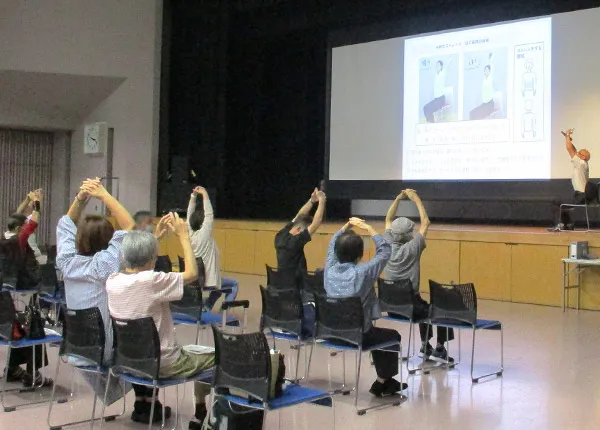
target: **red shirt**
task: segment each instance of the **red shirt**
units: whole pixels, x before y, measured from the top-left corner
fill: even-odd
[[[28,240],[30,235],[34,233],[38,226],[38,223],[30,219],[23,225],[23,227],[19,235],[19,244],[22,249],[25,249],[28,245]]]

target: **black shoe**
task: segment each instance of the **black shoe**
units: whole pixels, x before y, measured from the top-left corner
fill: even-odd
[[[405,383],[401,383],[395,379],[394,378],[390,378],[384,382],[384,389],[383,396],[396,394],[398,392],[406,390],[409,386]]]
[[[6,382],[22,382],[24,378],[27,374],[24,369],[18,366],[14,368],[9,368],[8,373],[6,378]]]
[[[40,372],[36,373],[35,381],[31,380],[33,379],[31,375],[25,372],[25,374],[22,378],[22,383],[25,388],[29,388],[33,386],[38,387],[50,387],[54,384],[52,379],[43,377]]]
[[[384,397],[393,395],[408,388],[408,385],[405,383],[401,383],[392,378],[391,378],[382,383],[376,381],[373,383],[371,388],[369,391],[371,394],[377,397]]]
[[[203,422],[191,421],[189,423],[188,429],[191,430],[202,430],[203,424]]]
[[[445,364],[454,362],[453,358],[448,356],[448,354],[446,348],[442,346],[438,346],[433,352],[431,355],[431,360],[441,363]]]
[[[433,352],[433,346],[432,348],[431,344],[427,343],[425,348],[422,346],[421,345],[420,351],[418,355],[418,357],[423,358],[425,355],[425,359],[428,360],[432,354]]]
[[[144,402],[136,401],[134,405],[134,411],[132,412],[131,419],[132,421],[147,424],[149,424],[151,407],[151,402]],[[162,421],[162,405],[158,400],[155,403],[154,415],[152,421],[154,423]],[[165,419],[169,419],[171,416],[171,408],[167,406],[165,408]]]

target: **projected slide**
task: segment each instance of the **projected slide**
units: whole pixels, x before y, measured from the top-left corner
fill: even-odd
[[[459,179],[549,179],[551,175],[550,123],[551,115],[551,17],[408,39],[404,43],[404,79],[402,159],[402,180]]]

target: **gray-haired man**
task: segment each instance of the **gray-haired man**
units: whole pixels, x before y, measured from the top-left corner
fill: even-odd
[[[392,245],[391,257],[384,270],[384,278],[392,281],[410,279],[414,294],[413,298],[414,308],[413,319],[420,319],[428,317],[429,311],[429,304],[419,294],[420,276],[420,257],[426,246],[425,240],[430,222],[422,202],[416,191],[407,188],[399,194],[389,208],[386,218],[386,229],[384,236]],[[422,345],[419,355],[440,362],[454,361],[448,354],[444,346],[445,342],[454,339],[453,330],[442,327],[437,327],[437,344],[434,350],[429,341],[433,335],[431,327],[427,324],[419,324]],[[399,203],[403,198],[407,198],[416,204],[420,217],[420,228],[418,234],[413,234],[414,222],[407,218],[400,217],[392,221],[396,214]]]

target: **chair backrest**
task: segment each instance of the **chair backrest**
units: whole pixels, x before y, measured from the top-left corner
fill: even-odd
[[[206,272],[204,263],[202,257],[197,257],[196,260],[198,271],[198,280],[193,283],[193,284],[201,287],[202,289],[205,285],[206,279]],[[179,271],[184,273],[185,269],[185,261],[183,257],[178,256],[179,266]]]
[[[203,301],[202,300],[202,290],[201,286],[194,284],[190,284],[185,286],[184,286],[182,299],[177,301],[170,302],[170,307],[172,312],[186,315],[200,321]]]
[[[167,273],[172,272],[172,264],[168,255],[158,255],[154,270],[156,272],[163,272]]]
[[[154,380],[158,378],[160,366],[160,342],[157,330],[154,321],[150,316],[145,318],[129,320],[124,319],[112,318],[116,344],[114,354],[114,360],[113,369],[117,372],[130,374],[141,377]]]
[[[302,325],[303,309],[301,294],[296,288],[283,289],[277,288],[267,288],[260,286],[262,302],[261,331],[265,329],[275,329],[284,330],[298,336],[301,334]]]
[[[0,338],[7,341],[13,340],[13,325],[16,316],[16,312],[11,294],[7,291],[0,291]]]
[[[39,285],[39,275],[38,264],[33,253],[29,247],[25,251],[19,244],[18,238],[14,235],[11,239],[0,238],[0,272],[2,272],[2,276],[3,283],[13,286],[16,290],[34,289]]]
[[[263,332],[236,334],[224,332],[214,325],[212,326],[215,348],[215,364],[213,384],[218,394],[224,389],[233,389],[240,390],[262,401],[267,401],[269,397],[269,389],[271,377],[271,367],[269,345]]]
[[[350,343],[354,345],[362,345],[363,323],[363,309],[360,297],[333,298],[322,295],[316,295],[316,327],[315,338],[325,340],[338,340]]]
[[[286,289],[289,288],[298,288],[297,279],[297,271],[294,269],[279,269],[271,267],[268,265],[266,265],[267,279],[267,286]]]
[[[433,322],[459,322],[471,324],[475,324],[477,317],[477,298],[475,288],[472,283],[458,284],[441,284],[429,279],[431,304],[430,309],[430,317]]]
[[[57,253],[57,245],[47,245],[47,250],[46,248],[47,254],[47,263],[53,263],[53,265],[56,261]]]
[[[309,296],[314,300],[314,296],[317,294],[326,295],[324,284],[324,269],[318,269],[312,273],[306,273],[304,276],[304,293]]]
[[[415,293],[414,293],[410,279],[404,279],[395,281],[385,280],[380,278],[378,281],[378,296],[379,298],[381,311],[391,313],[397,314],[409,319],[412,319],[414,307],[413,297]]]
[[[103,363],[105,345],[105,334],[103,320],[99,308],[94,307],[85,309],[67,309],[65,313],[65,320],[63,328],[63,338],[59,354],[88,360],[100,367]]]
[[[56,270],[55,265],[51,263],[47,263],[39,266],[40,274],[40,282],[39,286],[40,290],[40,293],[45,293],[54,296],[57,290],[58,286],[58,282]]]

